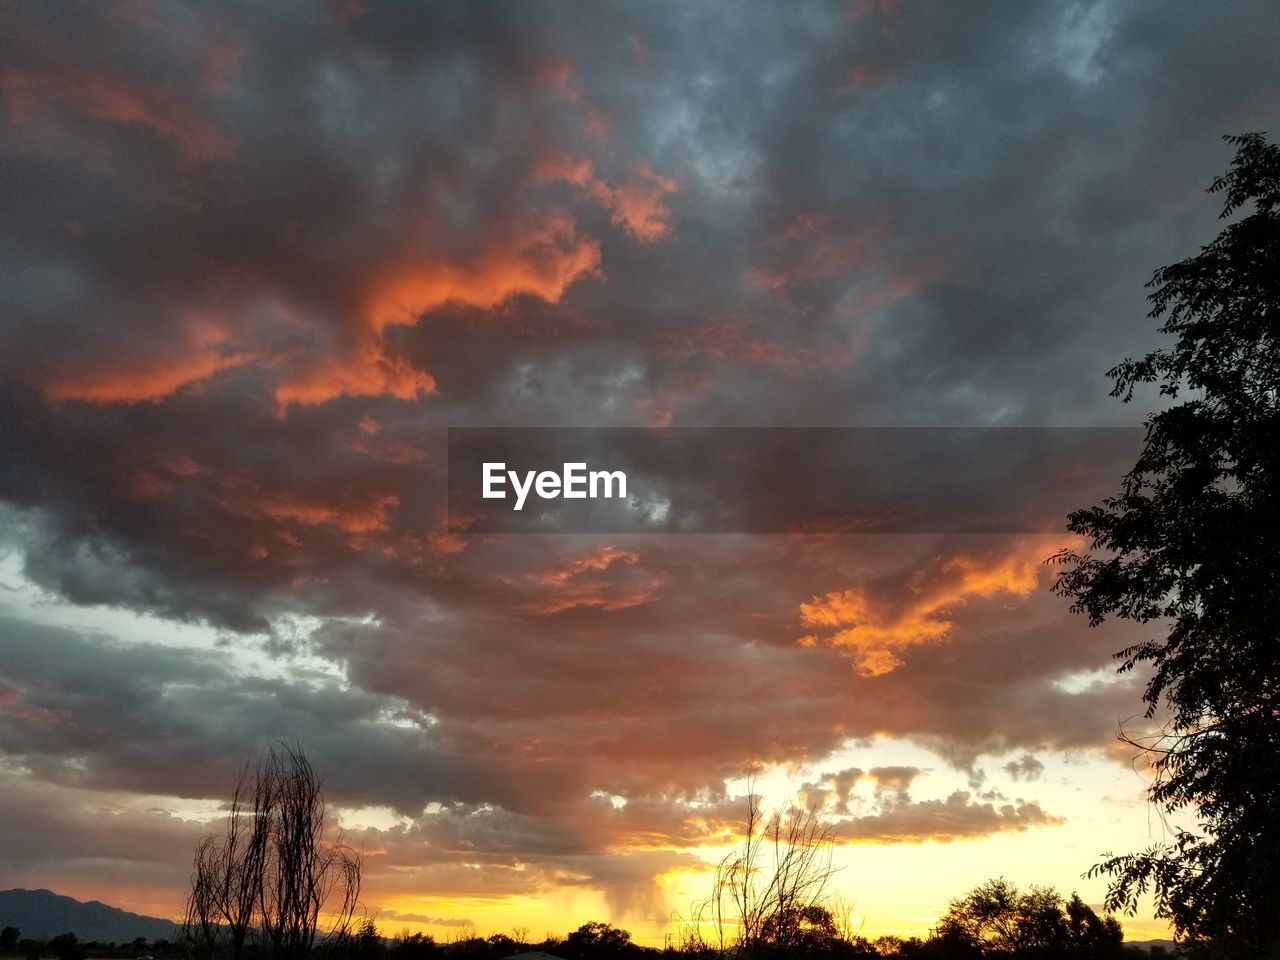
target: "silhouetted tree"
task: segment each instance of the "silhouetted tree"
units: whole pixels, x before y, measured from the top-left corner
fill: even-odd
[[[1259,134],[1227,138],[1238,149],[1229,170],[1210,189],[1225,194],[1223,218],[1246,212],[1192,258],[1157,271],[1151,283],[1152,317],[1164,317],[1163,331],[1174,344],[1113,368],[1114,395],[1128,402],[1139,384],[1156,384],[1170,406],[1147,417],[1145,447],[1117,496],[1070,516],[1069,528],[1089,539],[1089,553],[1065,551],[1053,558],[1068,565],[1055,584],[1094,625],[1112,616],[1152,625],[1155,636],[1118,653],[1124,671],[1149,664],[1152,672],[1144,694],[1149,719],[1167,713],[1160,735],[1135,743],[1149,756],[1154,774],[1148,797],[1162,812],[1193,811],[1199,819],[1197,832],[1174,827],[1171,840],[1134,855],[1109,857],[1094,870],[1112,877],[1107,906],[1132,911],[1142,893],[1153,890],[1159,915],[1171,919],[1180,938],[1212,944],[1219,955],[1242,959],[1280,957],[1280,924],[1259,919],[1280,917],[1280,641],[1276,624],[1280,601],[1280,325],[1280,148]]]
[[[877,953],[868,941],[843,929],[831,909],[821,904],[811,904],[802,908],[781,909],[771,914],[763,925],[761,942],[756,951],[780,957],[815,960],[819,958],[850,960],[876,957]]]
[[[440,949],[452,960],[493,960],[497,955],[488,940],[479,936],[473,925],[468,924],[459,929],[454,938],[446,945]]]
[[[384,940],[378,930],[375,922],[372,918],[366,917],[358,924],[353,940],[351,953],[355,960],[379,960],[385,952]]]
[[[428,935],[420,933],[411,934],[406,930],[400,933],[393,942],[391,953],[395,960],[426,960],[434,954],[436,946],[434,939]]]
[[[502,933],[493,933],[485,939],[492,956],[497,957],[509,956],[520,951],[520,944],[510,936]]]
[[[619,958],[635,952],[635,946],[632,942],[630,933],[606,923],[588,921],[568,935],[564,942],[562,949],[568,960],[608,960],[608,958]]]
[[[819,808],[790,807],[765,818],[759,799],[749,784],[746,815],[741,845],[719,863],[714,871],[711,896],[697,908],[686,938],[686,950],[714,949],[723,952],[731,948],[739,954],[756,957],[787,953],[802,939],[810,946],[823,937],[835,943],[843,938],[826,900],[832,874],[833,828],[823,820]],[[703,931],[709,927],[714,934],[710,940]]]
[[[5,926],[0,933],[0,950],[7,952],[13,951],[16,947],[20,936],[20,932],[19,928],[12,926]]]
[[[1083,902],[1076,893],[1065,905],[1067,924],[1067,956],[1105,960],[1123,956],[1123,933],[1120,923],[1112,916],[1099,917],[1094,909]]]
[[[65,933],[54,937],[46,945],[47,949],[59,960],[84,960],[86,953],[74,933]]]
[[[1113,917],[1101,918],[1075,894],[1065,905],[1060,895],[1052,889],[1033,886],[1024,892],[1001,878],[980,885],[964,897],[952,902],[946,914],[940,919],[936,932],[939,954],[946,957],[1014,957],[1035,960],[1054,958],[1076,958],[1092,960],[1113,960],[1122,956],[1123,931]]]
[[[233,960],[241,960],[251,938],[273,960],[305,960],[321,942],[330,947],[346,941],[360,886],[360,858],[338,838],[326,837],[326,810],[318,777],[301,749],[280,744],[268,749],[254,766],[246,767],[235,787],[223,836],[205,838],[197,847],[184,927],[189,942],[200,956],[216,956],[226,950]],[[325,931],[319,927],[322,912],[331,916]]]
[[[948,911],[939,921],[937,936],[942,940],[972,947],[979,956],[999,955],[1034,956],[1066,940],[1066,923],[1058,894],[1048,889],[1035,887],[1024,893],[1003,879],[995,879],[981,885],[962,898],[952,902]]]

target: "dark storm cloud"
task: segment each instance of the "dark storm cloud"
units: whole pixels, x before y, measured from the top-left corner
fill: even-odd
[[[38,875],[34,869],[49,864],[105,879],[117,878],[126,870],[133,880],[173,883],[180,880],[194,843],[200,839],[201,826],[161,812],[130,809],[97,793],[61,789],[6,774],[0,807],[0,837],[6,856],[7,882],[19,882]]]
[[[122,645],[109,639],[7,619],[0,620],[0,644],[4,652],[0,749],[35,775],[59,784],[192,797],[218,796],[236,777],[247,755],[273,738],[304,741],[324,764],[333,798],[351,804],[386,803],[416,815],[429,799],[478,801],[491,794],[483,757],[468,761],[468,751],[433,733],[429,718],[398,703],[366,692],[346,690],[330,676],[294,669],[288,680],[239,674],[227,654],[150,645]]]
[[[1085,630],[1049,595],[1042,560],[1066,538],[511,538],[459,537],[445,528],[444,431],[448,426],[1134,424],[1141,412],[1108,402],[1102,370],[1153,342],[1140,287],[1152,269],[1207,240],[1217,208],[1199,192],[1228,159],[1219,134],[1273,126],[1280,86],[1273,13],[1265,4],[1009,3],[982,6],[887,3],[222,6],[213,11],[175,3],[7,5],[0,15],[0,496],[6,504],[0,540],[34,583],[65,599],[210,624],[229,633],[225,650],[184,650],[35,625],[13,612],[0,626],[0,746],[23,782],[61,784],[40,830],[88,822],[73,787],[221,797],[247,753],[271,734],[304,738],[343,804],[385,805],[418,820],[387,835],[386,890],[532,891],[559,883],[605,886],[621,909],[654,909],[653,875],[689,864],[684,850],[729,816],[692,817],[690,804],[727,802],[724,784],[755,760],[819,763],[843,743],[881,733],[912,739],[966,769],[982,754],[1015,752],[1009,773],[1034,780],[1031,751],[1103,748],[1137,699],[1136,682],[1079,682],[1131,639],[1123,629]],[[860,839],[958,837],[1057,823],[1031,800],[1004,807],[959,793],[940,801],[908,801],[853,822]],[[784,494],[778,460],[753,464],[753,489]],[[282,616],[320,624],[290,632]],[[466,858],[487,857],[482,880]]]

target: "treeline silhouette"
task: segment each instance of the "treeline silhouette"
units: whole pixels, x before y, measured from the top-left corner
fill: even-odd
[[[467,931],[439,941],[426,934],[404,931],[393,937],[383,936],[374,917],[363,920],[343,943],[329,945],[346,960],[506,960],[523,956],[528,960],[546,960],[546,955],[565,960],[657,960],[661,957],[713,960],[865,960],[872,958],[935,958],[939,960],[978,960],[997,957],[1012,960],[1118,960],[1169,956],[1165,948],[1124,945],[1121,924],[1111,916],[1101,916],[1075,894],[1068,899],[1049,888],[1036,887],[1023,891],[1004,880],[996,878],[954,901],[927,938],[864,937],[827,907],[810,905],[793,917],[777,918],[762,938],[746,946],[739,935],[726,948],[708,947],[705,937],[689,930],[662,949],[638,945],[627,930],[602,922],[587,922],[565,936],[549,935],[534,943],[522,932],[482,937]]]
[[[740,843],[712,869],[711,893],[685,917],[675,917],[676,937],[662,952],[635,944],[628,932],[607,923],[586,923],[562,938],[551,936],[532,946],[525,937],[458,935],[443,944],[422,933],[384,937],[373,916],[357,919],[362,860],[328,824],[318,777],[300,747],[277,744],[245,767],[235,789],[223,833],[206,838],[196,848],[186,916],[180,930],[185,960],[500,960],[539,951],[564,960],[627,960],[658,953],[700,960],[848,960],[876,957],[963,959],[997,957],[1030,960],[1114,960],[1129,956],[1118,920],[1098,914],[1075,894],[1068,900],[1050,888],[1019,889],[1001,878],[986,882],[951,904],[928,938],[865,938],[850,920],[851,906],[832,893],[834,834],[818,808],[793,806],[766,815],[750,780]],[[84,960],[73,953],[54,953],[58,960]]]
[[[1012,960],[1148,960],[1175,955],[1158,945],[1147,948],[1123,944],[1120,924],[1110,917],[1101,917],[1075,895],[1066,900],[1051,889],[1034,887],[1024,893],[1003,880],[992,880],[954,902],[927,938],[863,937],[824,907],[806,909],[784,940],[765,940],[745,949],[740,942],[724,949],[708,948],[699,937],[686,934],[682,941],[660,949],[636,944],[627,930],[602,922],[588,922],[563,936],[549,935],[532,943],[524,930],[481,937],[468,927],[444,940],[405,930],[393,936],[385,936],[373,917],[366,918],[342,935],[319,936],[312,952],[338,960],[546,960],[659,960],[663,958],[746,960],[869,960],[873,958],[934,958],[956,960],[997,957]],[[138,940],[125,943],[82,942],[69,932],[47,940],[24,939],[16,928],[7,927],[0,943],[0,955],[28,960],[92,960],[99,957],[120,960],[186,960],[194,953],[192,943]],[[255,939],[243,947],[244,957],[265,960],[274,954],[269,943]]]
[[[145,958],[152,960],[184,960],[188,954],[187,946],[180,941],[136,939],[124,942],[90,940],[81,942],[74,933],[67,932],[48,938],[23,937],[20,928],[6,925],[0,933],[0,956],[33,960],[48,958],[55,960],[134,960]]]

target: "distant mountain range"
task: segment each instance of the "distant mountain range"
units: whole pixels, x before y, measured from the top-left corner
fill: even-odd
[[[44,939],[69,932],[82,941],[126,943],[140,937],[148,940],[173,939],[177,927],[172,921],[131,913],[96,901],[84,902],[46,890],[11,889],[0,892],[0,927],[11,926],[19,928],[21,938]]]

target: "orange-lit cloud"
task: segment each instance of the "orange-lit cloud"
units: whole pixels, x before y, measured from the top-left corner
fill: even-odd
[[[359,325],[352,333],[353,345],[306,365],[302,371],[285,375],[274,393],[282,409],[290,404],[315,405],[340,396],[389,396],[405,400],[435,391],[435,378],[392,350],[384,335],[388,328],[416,325],[424,313],[448,303],[491,309],[514,295],[530,295],[555,304],[578,279],[599,275],[600,251],[597,241],[580,234],[573,219],[564,211],[553,211],[535,227],[506,234],[469,263],[458,263],[431,257],[401,259],[383,268],[371,282]]]
[[[389,327],[414,326],[425,312],[449,303],[489,309],[516,295],[529,295],[555,304],[581,278],[599,275],[600,252],[598,242],[581,234],[567,212],[553,210],[536,226],[507,233],[469,262],[455,262],[443,257],[400,258],[381,268],[369,284],[362,313],[349,330],[322,336],[314,350],[276,352],[265,346],[252,352],[234,347],[230,321],[187,321],[191,345],[186,353],[142,352],[137,356],[108,361],[70,373],[56,373],[44,383],[44,393],[53,401],[78,400],[108,404],[159,400],[235,367],[255,363],[276,377],[275,398],[282,409],[290,404],[315,405],[340,396],[385,396],[407,401],[436,390],[435,378],[392,347],[385,334]],[[307,331],[312,325],[289,310],[283,315],[292,329]]]
[[[767,263],[748,269],[745,277],[747,284],[757,289],[782,290],[788,287],[808,284],[874,266],[879,262],[878,245],[884,240],[889,220],[883,216],[866,223],[848,225],[838,222],[833,215],[818,210],[799,213],[766,248],[769,254]]]
[[[234,142],[188,104],[174,98],[170,91],[131,84],[119,78],[87,71],[52,74],[39,74],[17,68],[9,68],[0,73],[0,90],[10,114],[20,121],[28,119],[52,100],[67,103],[90,118],[120,125],[138,125],[150,130],[189,160],[196,161],[228,156],[234,149]]]
[[[392,353],[376,334],[363,334],[357,344],[344,356],[324,359],[310,365],[308,370],[287,377],[275,390],[276,400],[282,409],[291,404],[316,405],[342,396],[387,396],[409,401],[421,395],[434,392],[436,383],[432,375],[413,366],[406,358]]]
[[[199,82],[194,89],[135,75],[98,50],[87,53],[64,46],[60,39],[16,10],[6,24],[6,35],[16,42],[17,53],[0,71],[0,99],[7,115],[21,127],[41,125],[57,127],[67,113],[79,120],[145,131],[167,145],[188,164],[232,156],[236,140],[212,120],[202,98],[223,92],[238,69],[242,46],[212,16],[205,22],[200,41],[177,43],[164,52],[169,67],[195,65]],[[102,9],[105,31],[145,29],[142,18],[119,11],[114,15]],[[102,49],[110,49],[117,38],[104,35]]]
[[[597,143],[604,143],[608,141],[611,127],[611,122],[609,116],[604,110],[597,108],[590,108],[584,112],[583,123],[583,131],[587,138]]]
[[[575,82],[573,64],[567,60],[559,59],[546,61],[537,65],[534,71],[534,75],[536,82],[547,86],[554,90],[570,102],[576,102],[581,94]]]
[[[805,374],[846,365],[855,355],[856,345],[852,343],[840,349],[821,349],[791,343],[781,339],[771,339],[749,332],[742,324],[726,320],[701,325],[668,336],[669,353],[682,357],[704,355],[719,359],[762,365],[793,374]]]
[[[586,157],[576,157],[566,153],[556,151],[543,154],[534,164],[533,175],[536,181],[546,183],[559,180],[583,188],[594,181],[594,163]]]
[[[362,501],[341,503],[304,496],[295,492],[259,490],[254,484],[239,480],[227,479],[222,482],[223,491],[219,496],[220,504],[232,514],[274,521],[296,523],[305,526],[331,526],[349,534],[364,534],[387,531],[389,527],[389,512],[400,503],[396,494],[377,495]]]
[[[532,228],[517,230],[500,238],[473,261],[462,265],[432,258],[408,259],[391,265],[373,281],[363,317],[370,330],[379,333],[391,326],[414,325],[427,310],[450,302],[488,309],[517,294],[529,294],[555,304],[575,281],[597,273],[601,261],[598,242],[580,234],[572,217],[565,211],[553,210]]]
[[[158,400],[205,380],[218,373],[251,362],[252,356],[246,353],[229,353],[216,346],[197,347],[194,353],[188,356],[144,361],[121,359],[108,368],[88,370],[78,375],[60,375],[45,384],[44,393],[53,402],[79,400],[96,403],[133,403]]]
[[[663,581],[662,577],[637,567],[642,558],[638,552],[606,546],[568,562],[548,572],[531,575],[528,579],[539,588],[539,596],[527,602],[526,607],[545,616],[577,608],[595,608],[608,611],[624,610],[652,601]]]
[[[867,591],[854,589],[829,592],[800,605],[801,620],[807,626],[825,628],[827,633],[801,638],[802,645],[821,643],[848,651],[860,675],[878,676],[891,672],[903,663],[897,654],[910,647],[938,643],[949,635],[954,625],[952,614],[970,601],[999,595],[1026,596],[1037,587],[1041,570],[1042,548],[1038,547],[1036,555],[1011,554],[989,562],[962,554],[942,561],[919,577],[905,601],[894,606],[876,600]]]
[[[833,214],[817,211],[809,211],[798,214],[784,230],[781,238],[786,242],[790,243],[816,233],[826,227],[834,218]]]
[[[560,180],[580,188],[585,195],[609,211],[613,223],[624,228],[632,237],[644,243],[652,243],[666,238],[671,234],[670,213],[665,198],[679,191],[681,185],[675,178],[658,174],[646,163],[635,164],[621,183],[611,184],[602,177],[596,175],[594,163],[588,159],[559,152],[550,152],[539,158],[534,168],[534,178],[541,182]]]
[[[613,222],[622,226],[634,237],[643,242],[653,242],[665,238],[670,232],[670,212],[665,202],[667,196],[679,191],[679,183],[673,178],[656,174],[648,164],[641,163],[636,165],[622,184],[613,187],[600,180],[593,185],[592,194],[601,204],[611,211]]]

